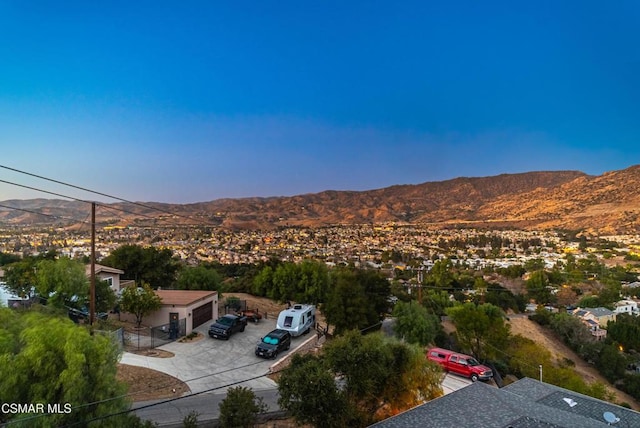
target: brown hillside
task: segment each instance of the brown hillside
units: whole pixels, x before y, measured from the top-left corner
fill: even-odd
[[[216,225],[227,228],[250,229],[263,229],[284,226],[317,226],[343,224],[398,222],[403,223],[427,223],[444,226],[455,225],[483,227],[502,227],[540,229],[565,228],[607,232],[640,233],[640,165],[623,170],[609,172],[599,176],[590,176],[578,171],[533,172],[474,178],[463,177],[439,182],[430,182],[414,185],[399,185],[367,191],[330,191],[286,197],[227,199],[184,205],[154,203],[134,204],[120,203],[109,206],[99,205],[97,219],[101,224],[124,225],[134,224],[155,225],[183,223]],[[0,224],[49,224],[70,223],[69,217],[82,221],[88,217],[87,203],[40,199],[24,201],[6,201],[1,204],[26,210],[12,210],[0,207]],[[41,216],[39,211],[56,217]]]

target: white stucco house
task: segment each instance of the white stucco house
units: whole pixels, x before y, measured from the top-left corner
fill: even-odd
[[[617,314],[627,314],[636,316],[640,314],[638,307],[638,303],[635,301],[626,299],[616,302],[614,312]]]
[[[114,292],[114,293],[118,293],[123,285],[120,279],[120,275],[125,274],[122,270],[115,268],[98,264],[95,264],[95,273],[97,280],[106,281]],[[90,278],[91,272],[91,265],[86,265],[85,268],[86,276]]]

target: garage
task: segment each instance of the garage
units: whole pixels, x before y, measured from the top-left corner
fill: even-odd
[[[161,326],[169,324],[173,317],[177,316],[179,321],[185,323],[185,330],[184,334],[190,334],[194,328],[203,324],[210,320],[218,317],[218,297],[216,291],[193,290],[155,290],[156,295],[158,295],[162,301],[162,305],[160,309],[148,315],[144,319],[145,325],[152,326]],[[134,314],[122,313],[122,319],[134,322],[135,318]]]
[[[193,321],[192,328],[195,328],[213,319],[213,302],[208,302],[192,310],[192,315]]]

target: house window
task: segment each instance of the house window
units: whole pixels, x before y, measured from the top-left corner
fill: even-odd
[[[111,277],[107,277],[109,278],[105,278],[104,281],[108,283],[107,284],[111,287],[113,286],[113,278]]]

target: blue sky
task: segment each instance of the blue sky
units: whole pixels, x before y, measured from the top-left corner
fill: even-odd
[[[410,1],[323,1],[167,2],[161,1],[57,2],[0,0],[0,164],[136,201],[188,203],[230,197],[294,195],[329,190],[361,190],[450,179],[461,176],[483,176],[539,170],[579,170],[595,175],[640,163],[640,3],[636,1],[442,2]],[[0,168],[0,179],[88,199],[102,198],[37,180]],[[0,200],[51,196],[0,182]]]

